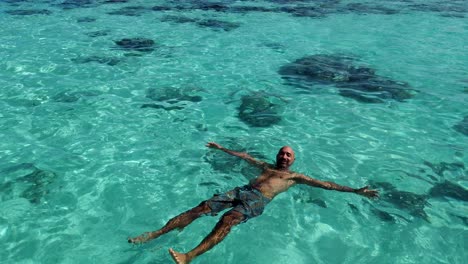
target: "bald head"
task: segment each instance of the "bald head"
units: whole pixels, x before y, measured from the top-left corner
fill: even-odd
[[[295,154],[292,148],[288,146],[283,146],[278,152],[276,156],[276,167],[279,169],[289,169],[289,168],[293,163],[295,159]]]

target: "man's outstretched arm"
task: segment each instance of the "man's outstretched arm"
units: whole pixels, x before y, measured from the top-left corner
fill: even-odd
[[[267,166],[267,163],[258,160],[254,158],[248,154],[244,152],[239,152],[227,149],[223,147],[217,143],[213,142],[208,142],[206,145],[207,147],[221,150],[231,155],[241,158],[245,160],[251,164],[258,167],[262,167]]]
[[[356,189],[346,186],[339,185],[335,183],[326,181],[322,181],[315,179],[312,178],[302,174],[297,174],[294,178],[295,182],[299,184],[305,184],[310,186],[317,187],[329,190],[333,190],[343,192],[350,192],[354,193],[370,198],[374,198],[378,197],[378,191],[369,189],[369,185],[361,188]]]

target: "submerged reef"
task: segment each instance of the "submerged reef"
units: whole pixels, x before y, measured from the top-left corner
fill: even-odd
[[[77,21],[79,23],[88,23],[95,22],[97,19],[93,17],[80,17],[82,18],[78,18]]]
[[[168,87],[164,88],[152,88],[147,90],[146,97],[153,101],[157,101],[157,103],[151,103],[143,104],[140,108],[150,108],[168,110],[166,111],[175,110],[181,110],[186,108],[187,104],[192,103],[197,103],[203,100],[202,96],[196,94],[203,90],[202,89],[196,88],[183,88]]]
[[[427,198],[428,200],[428,195],[422,194],[417,194],[410,192],[405,191],[401,191],[391,184],[386,182],[374,182],[370,184],[374,188],[379,188],[383,189],[378,203],[382,202],[389,203],[395,206],[400,209],[404,210],[412,216],[424,219],[424,220],[429,222],[428,216],[424,210],[425,206],[428,205]],[[376,209],[380,211],[378,216],[380,217],[390,218],[382,214],[382,210]]]
[[[99,5],[96,1],[90,0],[66,0],[58,4],[59,7],[66,10],[67,9],[86,8],[96,7]]]
[[[178,24],[192,23],[200,27],[204,27],[209,28],[216,31],[231,31],[241,26],[239,25],[241,24],[232,22],[219,20],[217,19],[201,19],[193,18],[185,16],[168,15],[161,17],[160,21],[165,22],[177,23]]]
[[[23,16],[36,15],[48,15],[52,14],[52,11],[45,9],[19,9],[17,10],[8,10],[4,12],[11,15]]]
[[[67,103],[73,103],[86,98],[100,96],[102,93],[99,91],[88,90],[86,91],[63,91],[55,95],[51,98],[54,102]]]
[[[283,13],[298,17],[304,17],[318,19],[335,15],[346,14],[369,15],[383,15],[406,14],[417,12],[423,12],[436,14],[443,17],[460,18],[465,18],[468,12],[468,6],[464,0],[440,1],[436,0],[423,2],[414,0],[402,0],[398,1],[392,0],[371,1],[359,3],[349,3],[348,1],[334,0],[319,0],[311,1],[289,0],[244,1],[203,1],[190,0],[186,1],[168,1],[151,7],[141,6],[125,6],[113,11],[108,12],[112,15],[139,16],[148,11],[161,12],[171,11],[173,13],[178,12],[183,13],[196,11],[200,11],[210,13],[226,13],[245,14],[255,12]],[[97,8],[103,5],[121,5],[127,3],[134,3],[129,0],[63,0],[59,1],[44,1],[52,6],[61,8],[65,10],[84,8]],[[17,6],[26,1],[16,0],[3,0],[13,6]]]
[[[367,103],[382,103],[389,99],[399,101],[403,101],[412,97],[411,89],[408,84],[392,80],[382,76],[375,74],[375,70],[371,68],[357,65],[354,58],[340,55],[335,55],[319,54],[304,57],[280,67],[278,72],[286,82],[289,85],[307,89],[314,88],[315,85],[322,84],[334,85],[339,91],[340,95],[354,99],[357,101]]]
[[[465,116],[464,119],[457,124],[453,126],[453,130],[454,128],[456,131],[465,135],[468,136],[468,116]]]
[[[154,50],[155,43],[154,40],[145,38],[125,38],[120,40],[114,41],[118,48],[127,51],[149,52],[155,51]]]
[[[219,151],[213,149],[209,149],[209,150],[203,157],[204,161],[211,165],[212,169],[219,172],[229,175],[233,173],[239,173],[242,168],[242,160],[237,157],[231,155],[227,155]],[[238,142],[238,139],[234,138],[227,138],[220,143],[228,149],[232,149],[241,152],[245,152],[246,150],[242,144]]]
[[[468,201],[468,190],[465,188],[459,185],[449,181],[445,180],[445,181],[438,183],[432,187],[429,191],[429,195],[432,197],[439,198],[450,198],[465,202]]]
[[[433,163],[428,161],[424,161],[423,164],[430,168],[432,171],[434,173],[441,177],[443,177],[445,172],[455,172],[460,170],[460,171],[465,169],[465,167],[464,163],[460,162],[445,162]],[[424,169],[423,172],[425,171]]]
[[[240,120],[249,125],[253,127],[266,127],[271,126],[280,122],[281,121],[281,117],[279,113],[280,105],[272,102],[274,98],[271,96],[266,95],[262,93],[255,93],[243,96],[241,99],[241,104],[238,109],[239,111],[238,116]]]
[[[115,15],[134,16],[140,16],[145,13],[151,11],[151,10],[143,6],[126,6],[128,7],[123,7],[117,10],[109,12],[107,14],[111,15]]]
[[[436,13],[441,16],[448,17],[464,18],[468,11],[468,6],[462,1],[434,1],[422,3],[411,0],[398,1],[388,0],[384,0],[376,2],[350,3],[338,0],[298,1],[266,0],[270,3],[266,5],[255,5],[254,1],[211,2],[197,1],[171,1],[166,5],[153,6],[153,11],[172,11],[183,12],[197,10],[208,12],[229,13],[240,13],[244,14],[254,12],[286,13],[292,16],[314,18],[323,18],[331,15],[342,14],[351,14],[366,15],[370,14],[385,15],[390,15],[403,13],[424,12]],[[244,4],[244,2],[249,2],[249,4]]]
[[[100,56],[94,55],[96,56],[90,56],[80,57],[72,59],[72,61],[79,64],[92,63],[96,63],[103,64],[111,66],[114,66],[120,63],[121,61],[122,60],[116,57],[108,57]]]
[[[2,200],[8,200],[20,197],[25,198],[34,204],[38,204],[49,191],[49,187],[55,180],[58,176],[56,173],[38,168],[34,165],[29,163],[24,163],[10,167],[1,171],[2,177],[4,181],[0,184],[0,192],[2,192]]]
[[[110,30],[96,30],[98,31],[94,31],[86,33],[87,36],[92,37],[97,37],[106,36],[110,34]]]

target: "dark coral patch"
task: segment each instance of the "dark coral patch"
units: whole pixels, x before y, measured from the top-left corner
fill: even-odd
[[[240,27],[240,24],[238,23],[231,22],[218,20],[214,19],[205,19],[197,22],[196,24],[202,27],[206,27],[216,30],[230,31]]]
[[[129,7],[124,7],[120,9],[110,12],[106,13],[108,14],[113,15],[135,16],[140,16],[146,12],[150,11],[149,10],[148,8],[141,6],[127,6]]]
[[[83,63],[94,63],[105,64],[110,66],[114,66],[121,62],[122,61],[118,58],[114,57],[94,56],[88,56],[84,57],[81,57],[73,59],[72,60],[73,62],[82,64]]]
[[[278,72],[287,83],[294,86],[309,89],[318,84],[331,84],[339,89],[339,94],[345,97],[354,99],[360,102],[371,103],[380,103],[390,99],[398,101],[403,101],[412,97],[413,95],[408,84],[392,80],[375,74],[375,70],[368,67],[357,65],[352,57],[337,55],[320,55],[307,56],[280,67]]]
[[[334,83],[346,82],[358,80],[368,79],[374,75],[374,71],[372,69],[365,67],[361,67],[353,65],[353,60],[351,57],[336,55],[324,55],[320,54],[318,55],[306,56],[281,67],[278,72],[284,79],[293,81],[298,80],[302,80],[316,83],[316,82],[329,84]]]
[[[363,3],[350,3],[345,6],[347,7],[343,8],[343,11],[346,12],[361,14],[381,14],[388,15],[397,14],[401,11],[396,9],[386,7],[381,5],[374,5]]]
[[[53,183],[58,176],[56,173],[38,168],[34,165],[29,163],[24,163],[6,169],[1,172],[6,181],[0,185],[0,191],[2,194],[1,200],[9,199],[13,199],[18,196],[28,199],[31,203],[36,204],[40,203],[43,198],[49,191],[49,185]]]
[[[186,16],[182,16],[166,15],[168,16],[163,16],[160,20],[163,22],[169,22],[181,24],[189,23],[193,23],[201,27],[205,27],[218,31],[230,31],[240,27],[240,24],[238,23],[231,22],[214,19],[203,19],[191,18]]]
[[[52,11],[45,9],[32,9],[24,10],[26,9],[22,9],[18,10],[8,10],[4,12],[11,15],[25,16],[32,15],[48,15],[52,14]]]
[[[201,90],[194,88],[195,89],[185,88],[186,89],[179,88],[169,87],[167,88],[152,88],[147,91],[146,97],[154,101],[157,101],[157,103],[153,103],[143,104],[140,108],[149,108],[169,110],[181,110],[185,108],[187,104],[200,102],[203,100],[202,96],[196,94]]]
[[[409,91],[410,88],[408,84],[387,79],[383,77],[376,77],[365,80],[359,81],[355,81],[339,84],[336,86],[340,88],[339,93],[341,96],[352,98],[360,102],[369,103],[382,103],[386,100],[391,99],[398,101],[403,101],[412,97],[412,95]]]
[[[89,8],[94,7],[98,4],[95,1],[91,0],[66,0],[61,3],[57,5],[63,9],[67,9],[84,8]]]
[[[160,101],[160,102],[164,101],[172,104],[177,103],[182,101],[193,102],[198,102],[202,101],[202,97],[194,94],[198,89],[182,89],[169,87],[169,88],[158,89],[154,88],[148,90],[146,97],[155,101]]]
[[[282,118],[279,114],[279,105],[272,102],[272,98],[268,96],[257,93],[256,94],[246,95],[241,98],[241,104],[239,108],[238,117],[244,122],[249,125],[253,127],[267,127],[276,124],[280,122]]]
[[[464,119],[457,124],[453,126],[454,129],[460,133],[464,134],[464,135],[468,136],[468,116],[465,116]]]
[[[453,172],[462,171],[465,169],[465,165],[463,163],[459,162],[451,162],[453,163],[448,162],[432,163],[428,161],[424,161],[424,165],[428,166],[433,172],[442,177],[444,177],[445,172]]]
[[[153,103],[151,104],[144,104],[140,107],[142,108],[146,108],[161,109],[168,111],[175,110],[182,110],[186,107],[178,106],[172,106],[174,105],[166,106],[158,104]]]
[[[380,220],[387,222],[395,222],[395,217],[393,216],[389,213],[385,211],[377,209],[378,208],[371,208],[372,213],[377,216]]]
[[[163,22],[170,22],[179,24],[190,23],[194,23],[198,21],[197,19],[192,18],[185,16],[165,15],[167,16],[163,16],[160,20]]]
[[[465,188],[459,185],[449,181],[443,181],[445,182],[438,183],[431,188],[429,192],[429,196],[430,195],[433,197],[439,197],[452,198],[460,201],[464,201],[464,202],[468,201],[468,190]]]
[[[79,23],[85,23],[94,22],[98,19],[91,17],[81,17],[83,18],[78,18],[77,21]]]
[[[232,175],[233,172],[237,173],[245,167],[241,159],[231,155],[226,155],[219,151],[213,149],[209,149],[209,150],[203,157],[204,161],[211,165],[212,169],[218,172],[223,173],[227,175]],[[220,143],[227,148],[235,150],[241,152],[245,152],[247,151],[243,145],[239,143],[239,138],[227,138]],[[252,165],[247,167],[252,168]]]
[[[151,9],[154,11],[168,11],[172,10],[172,8],[168,6],[153,6]]]
[[[116,41],[114,41],[116,45],[118,45],[120,49],[131,51],[148,52],[152,52],[154,49],[155,44],[154,40],[150,39],[142,38],[126,38]]]
[[[121,3],[127,3],[130,1],[128,0],[107,0],[102,3],[104,3],[108,4]]]
[[[52,97],[52,98],[55,102],[66,103],[74,103],[82,99],[88,98],[89,97],[93,97],[101,95],[101,92],[97,91],[87,90],[89,91],[64,91],[57,94]]]
[[[96,37],[105,36],[109,35],[110,31],[108,30],[97,30],[99,31],[94,31],[86,33],[87,36],[92,37]]]
[[[401,191],[395,188],[392,184],[384,182],[375,182],[370,185],[377,188],[382,188],[383,192],[381,193],[380,200],[391,204],[407,212],[412,216],[421,218],[429,222],[428,216],[424,210],[426,205],[428,205],[427,201],[428,197],[427,195],[417,194],[410,192],[405,191]]]

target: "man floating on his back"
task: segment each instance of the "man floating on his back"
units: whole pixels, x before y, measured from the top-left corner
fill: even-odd
[[[171,248],[169,251],[175,262],[180,264],[189,263],[195,258],[207,251],[223,240],[230,231],[233,226],[246,221],[261,214],[268,203],[278,194],[286,191],[292,186],[296,184],[304,184],[329,190],[355,193],[370,198],[378,197],[378,191],[369,189],[368,186],[356,189],[349,187],[336,184],[332,182],[324,182],[299,173],[288,170],[295,160],[295,154],[292,148],[288,146],[281,147],[276,156],[276,164],[270,164],[256,159],[246,153],[229,150],[214,142],[209,142],[206,146],[212,148],[221,150],[229,154],[243,159],[262,170],[261,175],[252,180],[246,185],[241,187],[237,187],[223,194],[215,194],[212,198],[202,202],[197,206],[169,220],[165,226],[158,230],[151,232],[147,232],[137,237],[128,239],[128,242],[136,244],[147,242],[175,229],[182,229],[201,216],[209,214],[213,216],[226,209],[231,208],[221,218],[209,235],[204,238],[198,246],[186,253],[177,252]]]

